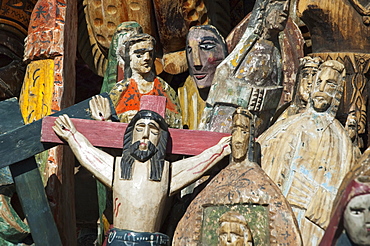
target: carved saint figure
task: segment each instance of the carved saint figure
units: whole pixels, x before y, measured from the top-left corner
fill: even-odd
[[[347,133],[339,121],[334,118],[342,95],[345,71],[342,63],[330,60],[321,64],[314,83],[310,101],[307,109],[304,113],[291,116],[274,124],[259,137],[258,141],[261,145],[262,155],[262,167],[271,178],[280,188],[286,196],[296,215],[299,223],[305,245],[317,245],[327,227],[335,196],[343,178],[353,165],[358,153],[358,149],[354,147]]]
[[[215,27],[211,25],[205,25],[201,26],[195,26],[190,29],[187,36],[186,53],[189,69],[190,76],[188,77],[183,86],[179,87],[178,91],[182,114],[183,124],[187,126],[190,129],[197,129],[202,114],[205,107],[209,91],[215,74],[216,68],[227,55],[227,48],[224,39]]]
[[[110,96],[114,105],[118,116],[121,122],[129,122],[135,114],[139,111],[140,99],[142,95],[151,95],[164,96],[167,98],[166,109],[166,121],[170,127],[179,128],[182,126],[181,117],[181,112],[177,96],[174,90],[163,80],[155,75],[153,69],[154,55],[155,41],[153,37],[147,34],[138,34],[131,37],[126,43],[127,53],[129,56],[131,71],[127,71],[127,79],[119,82],[114,86],[110,93]]]
[[[222,158],[230,153],[229,137],[223,138],[217,145],[206,150],[199,155],[170,164],[165,158],[168,134],[167,125],[162,117],[153,111],[141,110],[132,118],[127,127],[124,138],[122,157],[113,156],[95,147],[80,133],[76,129],[67,115],[61,116],[56,120],[53,128],[58,135],[67,141],[80,163],[105,185],[113,189],[113,203],[114,207],[113,222],[115,228],[111,231],[108,240],[108,245],[115,245],[119,242],[123,243],[127,240],[131,242],[139,240],[158,240],[157,245],[167,245],[168,237],[158,232],[160,228],[168,194],[172,194],[199,178]]]
[[[253,246],[253,241],[251,232],[244,216],[239,213],[235,211],[229,211],[222,215],[219,220],[219,227],[218,231],[219,239],[219,246]]]
[[[255,4],[247,29],[238,44],[234,49],[217,68],[207,101],[207,106],[202,116],[201,129],[206,129],[214,131],[230,132],[231,128],[231,116],[236,107],[240,106],[255,112],[258,116],[258,120],[256,123],[257,136],[267,128],[268,124],[278,105],[282,91],[282,71],[281,56],[279,48],[278,36],[279,32],[283,30],[287,21],[289,1],[274,1],[258,0]]]
[[[235,112],[233,116],[233,126],[231,142],[232,157],[229,165],[218,173],[196,197],[189,206],[186,212],[178,224],[175,233],[173,245],[217,245],[201,241],[204,228],[202,228],[203,220],[207,220],[202,215],[206,207],[212,206],[214,211],[217,207],[229,206],[244,207],[249,205],[264,207],[266,208],[267,224],[262,223],[263,219],[259,219],[253,222],[248,224],[253,234],[253,241],[255,245],[274,245],[277,243],[283,245],[301,245],[301,238],[294,215],[286,199],[277,186],[266,174],[257,163],[252,162],[254,154],[253,148],[254,142],[252,122],[253,118],[250,112],[240,107]],[[240,224],[229,224],[222,228],[223,222],[231,222],[240,221],[240,217],[231,219],[232,216],[225,215],[225,220],[221,218],[221,227],[219,233],[229,230],[233,231],[241,229]],[[238,245],[235,240],[233,244],[220,244],[223,245]],[[243,237],[244,244],[248,241]],[[217,234],[216,244],[219,238]]]
[[[370,246],[370,179],[369,172],[367,172],[355,178],[346,183],[343,191],[338,193],[337,201],[338,201],[336,209],[332,212],[332,218],[323,238],[319,246],[336,246],[334,245],[350,246],[354,245],[359,246]]]
[[[316,75],[318,71],[319,66],[323,61],[318,57],[311,58],[307,56],[300,59],[300,65],[297,77],[297,85],[295,94],[294,99],[291,105],[279,116],[278,120],[283,119],[291,115],[302,113],[306,110],[311,93],[313,83]]]
[[[143,33],[142,28],[137,22],[131,21],[127,21],[129,22],[124,22],[118,25],[112,38],[108,54],[108,64],[105,73],[102,87],[100,92],[109,92],[120,79],[121,72],[124,79],[125,72],[129,67],[129,62],[126,62],[127,56],[125,53],[127,49],[126,49],[125,45],[127,40],[132,36],[139,33]]]

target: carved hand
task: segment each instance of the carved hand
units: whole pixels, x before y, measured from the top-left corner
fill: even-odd
[[[52,127],[56,134],[65,140],[68,141],[70,137],[74,135],[77,131],[75,127],[70,119],[68,115],[65,114],[58,117],[55,122],[55,125]]]
[[[231,149],[230,145],[231,141],[231,136],[227,136],[229,137],[224,137],[219,141],[217,145],[221,147],[222,148],[223,148],[222,156],[226,156],[230,154],[231,154]]]
[[[106,121],[110,119],[111,115],[111,113],[110,106],[108,98],[105,98],[99,95],[95,95],[89,102],[90,110],[91,110],[92,118],[95,120],[102,121]]]

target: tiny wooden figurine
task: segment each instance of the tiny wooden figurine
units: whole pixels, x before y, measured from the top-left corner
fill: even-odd
[[[194,245],[249,245],[251,238],[254,245],[302,245],[299,229],[292,210],[286,199],[277,186],[266,174],[257,163],[253,162],[254,148],[253,128],[251,127],[252,115],[246,109],[238,108],[233,116],[233,128],[231,141],[232,157],[228,166],[219,172],[195,198],[178,224],[175,232],[173,246]],[[234,240],[224,240],[229,231],[233,231]],[[248,236],[247,226],[251,230]],[[225,222],[232,223],[225,226]]]
[[[357,159],[359,151],[352,143],[346,131],[339,121],[334,118],[339,105],[343,90],[345,70],[344,65],[336,61],[330,60],[321,64],[314,83],[308,107],[304,113],[291,116],[277,122],[264,132],[258,139],[262,152],[262,167],[271,178],[280,188],[286,196],[296,215],[305,245],[317,245],[327,227],[337,191],[343,179]]]
[[[201,129],[207,129],[213,131],[230,132],[231,128],[231,116],[237,106],[241,106],[256,113],[258,117],[256,124],[257,136],[266,129],[273,114],[274,114],[280,100],[281,94],[283,89],[282,84],[282,71],[281,54],[279,48],[278,35],[285,27],[287,21],[289,1],[274,1],[258,0],[255,4],[247,29],[238,44],[222,63],[217,67],[214,79],[208,96],[206,109],[202,116]]]
[[[110,92],[110,96],[115,107],[116,112],[121,122],[129,122],[136,113],[138,112],[140,104],[140,99],[142,95],[153,95],[164,96],[167,98],[166,111],[166,121],[170,127],[177,128],[181,128],[182,126],[180,105],[175,91],[163,80],[154,73],[153,68],[155,41],[153,37],[147,34],[138,34],[131,37],[126,44],[126,54],[129,55],[130,67],[130,71],[127,71],[127,79],[116,84]]]
[[[227,55],[227,48],[224,39],[215,27],[210,25],[205,25],[203,26],[195,26],[190,29],[187,37],[186,52],[190,75],[182,86],[178,90],[179,97],[182,113],[182,119],[183,125],[186,125],[188,129],[197,129],[204,109],[205,108],[208,95],[214,76],[217,67]]]
[[[115,228],[111,230],[108,239],[108,245],[115,245],[119,243],[140,242],[145,245],[168,245],[169,237],[158,232],[164,215],[168,194],[172,194],[199,178],[222,158],[230,153],[229,137],[222,138],[218,144],[204,151],[200,154],[189,158],[174,162],[170,164],[165,158],[168,134],[167,125],[163,118],[155,112],[147,110],[141,110],[131,120],[126,130],[124,140],[122,158],[110,155],[93,146],[81,133],[77,131],[72,122],[67,115],[61,116],[56,120],[53,129],[58,135],[68,142],[80,163],[88,169],[97,178],[108,187],[113,188],[113,202],[114,208],[113,223]]]
[[[342,192],[338,193],[337,201],[336,208],[333,212],[331,220],[320,244],[320,246],[354,246],[352,245],[361,246],[370,246],[370,179],[369,172],[368,172],[353,179],[349,182],[345,182],[346,186]]]

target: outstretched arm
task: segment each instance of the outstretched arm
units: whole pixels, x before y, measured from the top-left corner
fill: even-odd
[[[114,157],[99,149],[95,147],[79,132],[78,132],[70,119],[67,115],[63,115],[56,119],[53,129],[56,133],[59,136],[66,141],[67,141],[73,152],[81,164],[86,168],[98,179],[104,184],[109,187],[111,187],[113,174]]]
[[[207,171],[215,165],[224,157],[231,153],[230,142],[231,136],[220,139],[218,144],[212,147],[205,150],[201,154],[172,163],[172,170],[170,190],[170,195],[171,195],[198,179]]]

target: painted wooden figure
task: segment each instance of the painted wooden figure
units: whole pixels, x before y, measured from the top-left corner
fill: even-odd
[[[128,123],[138,111],[140,106],[140,99],[142,95],[153,95],[164,96],[167,98],[166,111],[166,121],[170,127],[177,128],[181,128],[182,126],[180,105],[175,91],[162,79],[154,74],[153,68],[155,41],[153,37],[147,34],[138,34],[131,37],[126,44],[127,51],[126,52],[129,56],[131,72],[128,70],[127,79],[116,84],[110,92],[110,96],[115,107],[116,112],[121,122]]]
[[[299,223],[305,245],[317,245],[328,225],[335,197],[342,180],[354,164],[358,156],[359,150],[354,147],[343,126],[334,118],[338,108],[342,94],[344,81],[345,69],[340,62],[329,60],[320,65],[312,90],[308,108],[304,113],[291,116],[277,122],[264,132],[258,139],[262,152],[262,167],[271,178],[280,188],[286,196],[296,215]]]
[[[202,116],[201,129],[224,132],[230,132],[231,128],[231,116],[237,106],[241,106],[258,114],[258,119],[256,123],[257,136],[267,128],[268,124],[278,105],[281,95],[283,89],[282,84],[282,71],[281,56],[279,48],[278,35],[285,27],[287,21],[289,1],[274,1],[258,0],[255,4],[248,26],[242,38],[234,49],[217,68],[207,101],[207,107]]]
[[[57,119],[53,128],[58,135],[66,140],[80,162],[85,167],[97,178],[107,186],[113,189],[114,216],[113,221],[114,226],[108,238],[108,245],[115,245],[126,240],[137,240],[141,237],[145,241],[154,239],[158,241],[156,245],[166,245],[169,239],[166,235],[158,233],[162,221],[162,217],[166,210],[166,201],[169,194],[173,194],[200,177],[221,159],[230,153],[229,137],[221,139],[217,145],[206,150],[199,155],[171,163],[165,160],[166,147],[168,135],[167,124],[159,114],[148,110],[141,110],[131,120],[125,132],[122,157],[112,156],[94,146],[80,133],[76,129],[68,116],[64,115]],[[131,232],[132,237],[127,237]],[[142,245],[146,245],[144,241]]]
[[[278,187],[261,168],[257,163],[253,162],[254,156],[254,143],[253,130],[251,126],[252,116],[246,109],[238,108],[233,116],[233,128],[231,141],[232,157],[228,166],[219,172],[196,197],[192,202],[176,228],[173,245],[177,246],[190,245],[249,245],[251,237],[254,245],[302,245],[300,233],[292,209]],[[234,238],[229,237],[226,243],[223,239],[230,231],[234,231]],[[226,215],[231,210],[241,215],[239,216]],[[228,228],[221,223],[227,222],[232,223],[232,227]],[[247,235],[246,225],[248,225],[251,236]]]
[[[190,29],[187,37],[186,52],[190,75],[186,80],[183,86],[178,89],[179,98],[182,112],[182,118],[183,124],[189,129],[198,129],[198,125],[205,107],[209,92],[214,76],[217,67],[227,55],[227,48],[224,39],[215,27],[210,25],[205,25],[203,26],[195,26]]]

